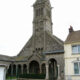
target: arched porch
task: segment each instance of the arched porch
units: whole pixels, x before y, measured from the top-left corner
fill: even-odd
[[[59,80],[60,78],[60,66],[58,64],[56,59],[52,58],[48,59],[48,61],[46,63],[46,80]]]
[[[57,80],[58,74],[57,61],[54,59],[50,59],[49,62],[49,80]]]
[[[41,63],[35,60],[32,61],[27,64],[23,63],[24,64],[11,64],[9,68],[9,73],[10,71],[11,75],[13,75],[26,74],[46,74],[46,79],[51,80],[57,80],[59,72],[59,67],[57,63],[56,59],[52,58],[47,61],[43,63],[44,62]],[[29,73],[28,72],[29,69]]]
[[[38,74],[40,73],[40,66],[38,62],[36,61],[31,61],[29,65],[29,73]]]

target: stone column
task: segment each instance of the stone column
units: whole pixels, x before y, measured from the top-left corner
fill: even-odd
[[[29,65],[27,65],[27,74],[29,74]]]
[[[7,68],[5,66],[4,73],[4,79],[2,80],[6,80],[6,78]]]
[[[50,65],[46,64],[46,80],[49,80],[49,66]]]
[[[58,80],[60,80],[60,65],[57,65],[58,69]]]
[[[42,69],[40,64],[40,73],[42,73]]]
[[[18,65],[16,65],[16,77],[18,74]]]
[[[13,64],[11,64],[11,76],[13,76]]]
[[[56,78],[57,74],[56,67],[57,67],[55,61],[54,63],[54,68],[55,76]]]
[[[21,74],[23,74],[23,65],[21,65]]]

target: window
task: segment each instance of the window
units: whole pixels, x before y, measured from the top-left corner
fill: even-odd
[[[79,75],[80,73],[80,62],[76,62],[75,64],[74,62],[74,74],[75,74]]]
[[[51,13],[48,9],[47,11],[48,17],[51,17]]]
[[[36,16],[37,16],[43,15],[43,8],[40,8],[36,10]]]
[[[74,53],[80,53],[80,45],[76,45],[72,46],[72,53],[76,54]]]
[[[43,8],[41,8],[40,11],[40,15],[43,15]]]
[[[37,8],[36,12],[36,16],[40,15],[39,14],[39,10]]]

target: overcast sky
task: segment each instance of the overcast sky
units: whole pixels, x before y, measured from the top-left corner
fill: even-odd
[[[0,0],[0,54],[6,55],[13,56],[17,55],[23,47],[27,41],[28,41],[32,34],[32,30],[33,26],[32,24],[33,18],[33,8],[32,6],[35,1],[36,0]],[[73,26],[74,30],[80,30],[80,0],[50,0],[51,4],[53,8],[52,13],[53,29],[53,34],[55,35],[64,41],[66,38],[68,34],[68,29],[70,26],[71,25]]]

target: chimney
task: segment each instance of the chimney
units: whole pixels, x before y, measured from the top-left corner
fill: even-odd
[[[69,33],[70,33],[74,31],[72,26],[70,24]]]

